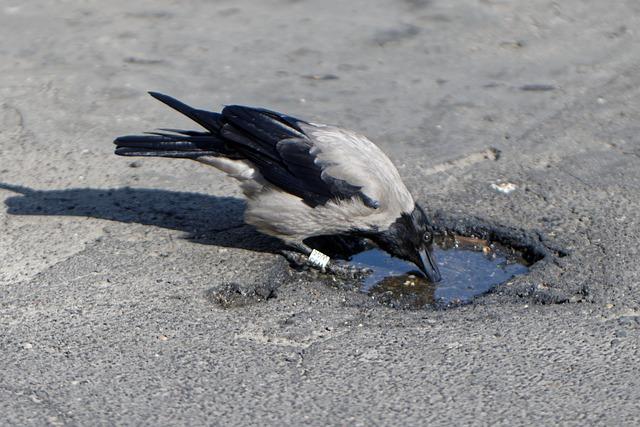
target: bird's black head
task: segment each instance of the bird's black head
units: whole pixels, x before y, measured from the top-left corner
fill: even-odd
[[[411,213],[404,213],[386,230],[376,233],[376,235],[371,237],[379,247],[394,256],[411,262],[417,265],[431,282],[437,282],[441,280],[441,275],[433,255],[433,229],[431,224],[421,207],[417,203]]]

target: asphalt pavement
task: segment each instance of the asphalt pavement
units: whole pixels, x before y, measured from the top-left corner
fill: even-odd
[[[640,425],[640,253],[640,2],[513,0],[202,1],[5,1],[0,8],[0,425]],[[291,270],[271,249],[273,243],[242,223],[244,203],[235,181],[205,166],[180,160],[114,157],[112,138],[160,127],[192,128],[193,124],[145,94],[149,90],[164,92],[200,108],[219,109],[227,103],[262,106],[314,121],[338,124],[366,134],[391,156],[413,194],[445,228],[488,232],[547,254],[532,270],[464,306],[451,309],[401,310],[381,303],[339,279]],[[516,186],[508,195],[494,188],[505,183]]]

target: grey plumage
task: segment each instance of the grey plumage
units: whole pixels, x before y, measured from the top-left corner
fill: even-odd
[[[315,163],[321,166],[323,174],[339,179],[357,187],[371,202],[365,203],[361,197],[354,196],[347,199],[336,198],[312,207],[304,202],[300,197],[291,194],[265,180],[258,169],[249,161],[207,156],[197,159],[201,162],[214,166],[240,181],[244,193],[248,200],[245,221],[264,233],[292,242],[300,243],[309,236],[343,234],[358,230],[374,231],[387,229],[403,212],[410,213],[414,206],[413,198],[402,181],[396,168],[379,148],[363,136],[331,126],[309,124],[302,127],[311,144],[308,152],[316,158]],[[284,140],[278,144],[289,142]]]
[[[394,165],[384,153],[365,136],[333,126],[313,123],[268,110],[237,106],[226,106],[220,114],[194,109],[166,95],[151,93],[154,97],[198,122],[207,132],[172,130],[140,136],[128,136],[115,139],[117,155],[146,155],[189,158],[218,169],[238,180],[247,200],[245,221],[264,233],[279,238],[290,246],[309,254],[310,250],[302,241],[313,236],[353,234],[368,237],[386,250],[416,263],[424,270],[420,260],[414,252],[428,245],[427,257],[435,270],[432,279],[439,279],[437,268],[430,258],[431,241],[425,243],[424,237],[432,234],[426,217],[415,203]],[[412,246],[403,253],[401,245]]]

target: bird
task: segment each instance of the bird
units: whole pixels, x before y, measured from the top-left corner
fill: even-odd
[[[430,282],[441,281],[441,274],[433,254],[434,242],[434,225],[420,205],[416,203],[393,163],[378,146],[361,134],[336,126],[307,121],[271,110],[237,105],[227,105],[218,113],[191,107],[172,97],[156,92],[148,92],[151,96],[184,115],[203,127],[204,131],[161,128],[156,131],[117,137],[115,154],[122,156],[148,156],[190,159],[218,169],[237,180],[247,201],[244,220],[260,232],[278,239],[284,243],[282,253],[289,260],[323,271],[338,264],[327,255],[306,243],[318,236],[345,236],[369,240],[390,255],[414,263]]]

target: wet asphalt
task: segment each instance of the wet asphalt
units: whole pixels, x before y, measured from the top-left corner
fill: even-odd
[[[307,1],[65,2],[49,1],[4,2],[0,10],[0,300],[0,425],[392,425],[405,424],[532,425],[637,425],[640,421],[640,276],[638,241],[640,226],[640,66],[638,2],[461,0],[316,2]],[[191,123],[145,95],[147,89],[168,93],[196,106],[214,109],[233,103],[268,107],[314,121],[334,123],[365,133],[390,155],[418,201],[422,202],[444,230],[494,237],[544,256],[530,271],[457,309],[400,310],[359,291],[354,283],[312,273],[292,271],[273,251],[273,242],[242,224],[243,202],[234,181],[191,161],[115,158],[111,141],[115,136],[162,127],[192,127]]]

